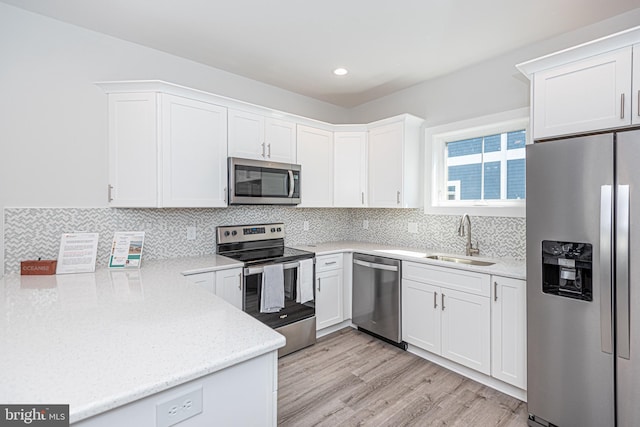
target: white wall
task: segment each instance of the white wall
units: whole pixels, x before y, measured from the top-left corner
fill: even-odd
[[[164,53],[64,23],[0,3],[0,211],[5,207],[106,207],[107,161],[107,97],[93,82],[110,80],[159,79],[324,121],[339,122],[344,120],[345,109]],[[3,221],[0,225],[0,242],[4,242]],[[4,260],[4,245],[0,243],[0,260]]]
[[[578,30],[545,40],[447,75],[433,79],[351,109],[349,119],[353,122],[368,122],[403,113],[409,113],[426,119],[426,126],[430,127],[530,106],[529,105],[529,81],[514,67],[518,63],[633,27],[640,25],[640,8],[629,12]]]

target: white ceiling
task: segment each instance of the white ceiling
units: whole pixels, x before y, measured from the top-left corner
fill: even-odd
[[[25,9],[189,59],[301,94],[346,107],[352,107],[410,86],[518,48],[628,11],[639,6],[637,0],[314,0],[26,0],[0,0]],[[336,77],[331,71],[340,65],[350,69],[348,76]]]

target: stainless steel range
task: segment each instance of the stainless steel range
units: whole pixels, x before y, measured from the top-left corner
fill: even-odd
[[[261,224],[217,227],[217,253],[243,262],[243,310],[285,336],[287,340],[286,346],[279,350],[280,357],[315,343],[316,339],[315,294],[313,289],[315,253],[284,247],[284,223]],[[282,308],[274,312],[266,312],[260,308],[265,286],[264,267],[282,264],[282,285],[284,289],[284,302]],[[301,284],[310,282],[306,298],[299,298],[306,289],[301,289]]]

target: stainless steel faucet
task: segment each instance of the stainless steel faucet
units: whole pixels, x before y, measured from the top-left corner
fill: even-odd
[[[466,255],[469,256],[477,255],[480,253],[479,248],[478,242],[476,240],[476,247],[474,248],[471,241],[471,223],[470,216],[465,213],[461,218],[459,224],[458,231],[458,235],[462,237],[466,235],[467,239],[466,246]],[[465,219],[468,225],[468,229],[465,234]]]

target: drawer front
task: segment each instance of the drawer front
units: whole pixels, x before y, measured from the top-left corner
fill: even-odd
[[[339,269],[343,267],[343,253],[327,255],[316,257],[316,272],[328,271],[330,270]]]
[[[434,266],[410,262],[403,262],[402,274],[403,278],[425,283],[432,285],[461,291],[483,296],[489,297],[491,292],[490,285],[490,275],[458,269]]]

